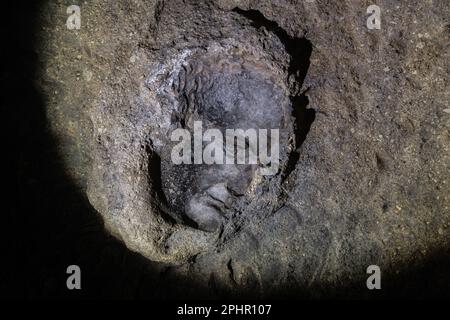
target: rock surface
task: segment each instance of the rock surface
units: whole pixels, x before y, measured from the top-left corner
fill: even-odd
[[[355,1],[209,1],[197,6],[190,1],[122,1],[81,2],[81,30],[68,30],[65,25],[65,1],[55,1],[43,7],[40,37],[40,57],[43,67],[39,81],[47,106],[48,117],[68,171],[103,219],[108,230],[133,250],[160,265],[166,279],[179,279],[179,290],[189,294],[190,283],[196,283],[210,296],[222,295],[264,297],[309,290],[319,297],[332,288],[344,288],[354,283],[365,284],[367,266],[375,264],[391,276],[450,247],[449,175],[449,135],[450,7],[447,1],[409,1],[405,3],[378,1],[382,17],[380,30],[369,30],[366,25],[368,3]],[[214,42],[223,48],[226,41],[240,50],[245,45],[267,56],[264,61],[272,61],[291,104],[296,127],[294,148],[279,175],[259,182],[237,206],[239,214],[228,220],[222,231],[206,232],[175,221],[157,198],[161,188],[149,169],[156,150],[165,145],[152,136],[160,128],[171,127],[168,104],[154,104],[158,99],[148,80],[163,66],[173,65],[186,48],[208,51]]]

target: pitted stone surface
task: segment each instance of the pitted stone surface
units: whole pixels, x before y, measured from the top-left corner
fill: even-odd
[[[83,21],[88,21],[78,33],[69,32],[54,21],[64,21],[64,1],[54,1],[41,13],[45,26],[41,52],[45,71],[40,83],[48,105],[48,114],[68,170],[103,219],[107,228],[131,250],[161,264],[161,275],[176,280],[180,296],[198,295],[198,287],[205,289],[205,297],[249,295],[256,297],[283,295],[289,290],[309,296],[326,296],[332,290],[340,290],[345,296],[347,286],[354,284],[359,289],[365,282],[367,265],[378,264],[388,278],[432,259],[435,254],[448,250],[450,244],[448,128],[448,2],[442,1],[379,2],[383,13],[381,30],[368,30],[366,26],[366,4],[349,1],[203,1],[121,1],[91,3],[83,8]],[[240,87],[243,79],[231,75],[250,75],[249,85],[288,101],[276,105],[290,107],[299,118],[314,109],[315,118],[307,135],[285,144],[283,155],[298,151],[286,175],[250,182],[243,196],[237,197],[222,210],[229,216],[220,232],[205,232],[183,220],[184,212],[173,212],[170,206],[179,208],[176,180],[163,162],[169,131],[191,113],[178,93],[190,92],[204,100],[202,107],[212,123],[224,125],[234,119],[219,116],[228,106],[215,110],[219,94],[226,96],[227,85],[216,74],[229,67],[223,79],[230,78],[229,88]],[[208,191],[209,196],[226,203],[229,197],[218,179]],[[186,86],[183,65],[206,69],[206,75],[191,74],[193,88]],[[305,38],[311,43],[312,51],[306,59],[292,40]],[[213,78],[211,92],[194,81]],[[303,60],[310,62],[307,73],[297,74]],[[177,179],[189,181],[189,171],[184,171]],[[234,56],[238,57],[237,69],[232,69]],[[190,198],[189,190],[179,190]],[[214,58],[224,63],[221,68]]]

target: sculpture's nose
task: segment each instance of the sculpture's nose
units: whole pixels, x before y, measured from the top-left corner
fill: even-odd
[[[219,183],[209,187],[206,191],[206,193],[213,199],[220,202],[224,207],[229,208],[231,204],[231,195],[225,183]]]
[[[205,231],[213,232],[217,230],[222,224],[224,219],[222,213],[221,213],[217,204],[218,201],[212,198],[206,194],[197,194],[192,197],[187,204],[185,210],[186,215],[193,221],[196,223],[198,228]]]

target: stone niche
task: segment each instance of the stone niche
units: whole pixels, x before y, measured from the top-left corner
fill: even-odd
[[[91,116],[98,135],[94,149],[93,179],[88,190],[90,201],[102,215],[109,230],[134,250],[153,260],[172,262],[185,260],[199,252],[213,248],[223,239],[231,237],[245,226],[247,219],[260,218],[279,207],[281,202],[279,186],[295,165],[296,152],[299,142],[299,119],[295,109],[304,107],[299,104],[301,83],[306,73],[311,46],[307,40],[291,38],[281,27],[255,13],[237,9],[226,12],[210,4],[189,4],[177,5],[175,1],[166,4],[158,13],[154,39],[137,49],[133,57],[136,67],[123,75],[120,90],[105,83],[101,97]],[[268,177],[257,173],[259,165],[217,164],[174,164],[170,154],[176,142],[171,141],[171,133],[179,127],[193,133],[195,121],[202,121],[203,130],[213,128],[223,132],[227,129],[279,129],[280,165],[276,173]]]

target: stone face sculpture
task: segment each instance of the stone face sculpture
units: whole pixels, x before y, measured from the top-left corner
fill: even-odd
[[[161,99],[170,97],[175,102],[171,122],[171,128],[181,127],[193,132],[194,121],[201,121],[204,128],[219,129],[225,137],[225,129],[286,129],[289,119],[290,102],[286,96],[286,88],[279,84],[278,75],[268,68],[264,60],[260,60],[236,46],[227,48],[216,45],[211,48],[193,53],[181,66],[178,72],[171,75],[173,81],[172,86]],[[187,164],[175,165],[170,161],[171,148],[163,147],[161,151],[162,169],[162,188],[171,209],[180,215],[184,214],[203,230],[214,231],[220,226],[235,198],[245,194],[254,176],[256,166],[249,164]]]
[[[256,166],[227,164],[223,165],[175,165],[169,161],[173,144],[168,141],[170,131],[181,127],[193,132],[194,121],[202,121],[204,129],[215,128],[225,134],[225,129],[275,129],[282,130],[284,139],[292,128],[291,115],[292,111],[287,80],[288,56],[281,41],[273,34],[265,30],[265,34],[248,25],[247,21],[235,13],[224,14],[209,8],[203,8],[204,12],[212,11],[211,17],[216,17],[216,26],[203,28],[197,25],[182,30],[184,38],[195,38],[189,41],[198,44],[194,47],[178,43],[173,47],[180,48],[175,55],[167,55],[164,50],[161,64],[156,73],[147,79],[148,86],[159,93],[154,97],[162,105],[162,109],[171,110],[170,124],[164,133],[152,139],[165,141],[158,152],[161,158],[162,190],[172,212],[178,219],[190,221],[202,230],[213,231],[219,228],[225,220],[233,216],[232,206],[236,199],[245,195],[255,178]],[[220,37],[214,36],[218,29],[221,33]],[[273,54],[282,59],[273,60]]]

